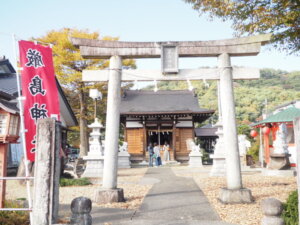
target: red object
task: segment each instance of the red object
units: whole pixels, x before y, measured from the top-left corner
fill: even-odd
[[[253,137],[254,138],[255,137],[259,134],[258,133],[256,130],[251,130],[250,134],[252,138]]]
[[[265,135],[268,135],[270,132],[270,128],[268,127],[264,127],[263,130],[262,130]]]
[[[26,147],[28,160],[33,161],[35,160],[35,149],[36,123],[38,119],[50,117],[60,119],[58,91],[56,85],[52,56],[52,49],[50,48],[27,41],[19,41],[20,59],[20,64],[22,68],[22,94],[25,98],[24,103],[24,118],[25,128],[28,131],[25,133],[26,141]]]

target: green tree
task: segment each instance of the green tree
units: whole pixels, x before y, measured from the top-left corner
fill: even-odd
[[[44,36],[34,39],[43,43],[49,43],[53,44],[53,59],[56,74],[67,95],[67,97],[79,121],[79,128],[74,128],[80,131],[80,155],[82,156],[87,154],[88,148],[88,135],[87,124],[93,117],[93,105],[92,101],[88,96],[88,92],[90,88],[98,88],[106,97],[107,84],[103,83],[95,84],[82,82],[82,71],[86,69],[103,69],[109,66],[109,60],[100,60],[84,59],[81,57],[79,49],[74,46],[70,41],[70,37],[117,41],[119,38],[107,37],[100,38],[99,32],[90,32],[87,30],[82,30],[66,28],[58,30],[53,30],[49,32]],[[123,66],[134,67],[135,69],[135,61],[131,59],[123,60]],[[105,107],[104,105],[99,112],[103,115]]]
[[[257,80],[239,80],[234,82],[234,90],[236,110],[236,115],[239,125],[246,124],[250,124],[254,122],[266,111],[271,112],[276,106],[293,100],[300,99],[300,71],[296,71],[289,73],[285,71],[270,69],[262,69],[260,72],[261,78]],[[217,95],[217,81],[208,81],[209,86],[205,85],[202,81],[193,81],[192,84],[198,96],[200,108],[207,108],[216,110],[211,122],[216,122],[218,113],[217,110],[218,106]],[[167,82],[163,81],[158,83],[159,90],[173,90],[188,89],[187,82],[183,81],[177,81]],[[149,89],[153,89],[153,85],[146,88]],[[268,105],[264,104],[266,99],[268,100]],[[290,88],[286,88],[287,84]]]
[[[232,21],[232,26],[237,35],[249,34],[272,33],[272,39],[276,47],[287,50],[291,53],[299,52],[300,48],[300,0],[239,0],[240,1],[232,0],[183,0],[186,2],[192,4],[194,9],[200,12],[200,14],[208,12],[211,18],[216,17],[226,20]]]

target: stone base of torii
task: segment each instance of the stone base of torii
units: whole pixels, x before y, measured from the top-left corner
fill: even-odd
[[[106,41],[76,38],[72,38],[72,42],[75,46],[79,46],[83,58],[98,59],[110,59],[110,65],[109,70],[101,71],[83,71],[83,81],[108,81],[108,93],[107,108],[105,154],[103,178],[103,187],[97,191],[95,201],[107,202],[120,201],[124,201],[124,194],[122,189],[117,188],[117,167],[120,112],[119,108],[121,95],[121,81],[130,81],[141,80],[145,81],[162,80],[220,80],[220,96],[224,137],[224,152],[226,152],[226,176],[227,184],[226,188],[222,188],[219,199],[225,203],[238,203],[251,202],[253,199],[250,190],[243,187],[242,183],[237,133],[235,113],[235,106],[233,88],[233,79],[255,79],[259,78],[259,70],[255,69],[236,68],[231,66],[230,57],[235,56],[250,56],[257,55],[260,51],[261,46],[269,42],[271,35],[261,35],[256,36],[233,39],[214,41],[164,42],[130,42]],[[122,58],[158,58],[162,56],[162,71],[140,71],[130,70],[127,72],[122,69]],[[182,70],[178,69],[178,57],[218,57],[218,68],[190,70]]]

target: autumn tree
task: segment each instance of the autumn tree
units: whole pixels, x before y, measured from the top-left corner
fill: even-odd
[[[249,34],[272,33],[272,41],[278,48],[286,50],[290,53],[299,53],[300,47],[300,0],[240,0],[239,1],[233,0],[183,0],[186,2],[192,4],[194,9],[200,12],[200,14],[207,13],[213,18],[216,17],[226,20],[231,20],[233,29],[235,30],[237,35]]]
[[[100,60],[84,59],[81,57],[79,49],[74,46],[70,41],[70,37],[117,41],[119,38],[107,37],[100,37],[99,32],[90,32],[87,30],[81,30],[65,28],[59,30],[53,30],[49,32],[44,36],[34,39],[43,43],[49,43],[53,44],[53,58],[56,76],[63,87],[73,109],[79,121],[80,139],[80,155],[82,156],[87,154],[88,148],[88,142],[87,121],[93,117],[93,105],[92,101],[88,96],[89,88],[98,88],[106,97],[107,84],[105,83],[98,84],[82,82],[82,71],[86,69],[103,69],[109,67],[109,60]],[[123,60],[123,65],[129,67],[135,67],[135,63],[134,60]],[[103,114],[106,107],[102,107],[100,113]]]

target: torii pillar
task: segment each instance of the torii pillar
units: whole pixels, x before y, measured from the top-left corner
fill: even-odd
[[[259,35],[250,37],[213,41],[166,42],[131,42],[105,41],[76,38],[72,38],[72,43],[80,48],[81,54],[83,58],[97,59],[111,59],[109,72],[96,70],[92,71],[83,71],[83,81],[109,81],[107,117],[106,128],[105,154],[103,184],[102,189],[97,191],[96,202],[102,202],[123,201],[123,190],[117,188],[117,161],[119,129],[119,118],[120,88],[121,76],[123,81],[133,81],[138,79],[142,81],[165,80],[220,80],[221,111],[223,115],[224,143],[224,147],[226,155],[226,167],[227,187],[221,189],[220,200],[225,203],[243,203],[252,201],[251,190],[243,188],[241,174],[235,114],[235,106],[233,90],[233,79],[255,79],[259,78],[259,70],[255,69],[231,67],[230,56],[250,56],[257,55],[260,51],[261,46],[269,42],[271,35]],[[121,57],[126,58],[162,58],[162,71],[147,71],[131,70],[127,73],[121,74]],[[201,69],[188,69],[184,70],[178,69],[178,57],[218,57],[219,68]]]

